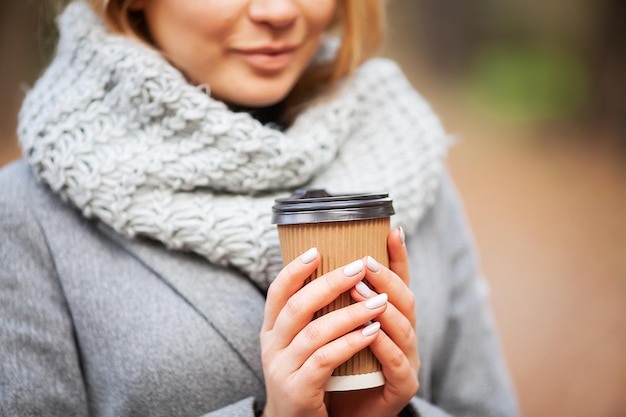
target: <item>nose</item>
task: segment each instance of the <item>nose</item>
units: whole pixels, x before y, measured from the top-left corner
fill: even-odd
[[[263,23],[276,28],[285,28],[293,24],[299,15],[299,9],[295,0],[251,0],[249,8],[249,14],[251,19],[257,23]]]

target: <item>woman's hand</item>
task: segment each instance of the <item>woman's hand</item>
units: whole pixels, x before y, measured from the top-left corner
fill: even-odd
[[[264,417],[292,416],[296,417],[319,416],[328,416],[324,388],[334,369],[358,352],[378,339],[377,323],[366,329],[358,329],[361,325],[380,316],[387,307],[387,296],[382,293],[374,303],[360,302],[324,315],[312,321],[314,313],[330,303],[341,294],[352,289],[368,274],[381,278],[376,281],[384,281],[389,274],[382,271],[377,273],[367,272],[364,260],[359,260],[321,276],[304,286],[304,282],[316,269],[321,260],[315,248],[308,251],[285,267],[269,288],[266,304],[264,321],[260,336],[267,397]],[[386,357],[392,343],[386,335],[376,348],[381,357]],[[389,365],[389,378],[393,383],[401,383],[394,366]],[[399,390],[394,388],[393,393]]]
[[[382,330],[369,347],[381,363],[385,380],[384,386],[366,390],[328,393],[330,415],[334,417],[343,416],[377,417],[396,416],[416,393],[419,387],[417,376],[420,365],[415,328],[415,314],[414,297],[408,287],[409,279],[408,258],[404,244],[404,235],[400,228],[390,234],[388,241],[390,260],[390,268],[385,268],[370,257],[364,259],[367,267],[365,276],[373,291],[360,282],[351,292],[354,299],[358,301],[369,299],[379,293],[387,293],[389,301],[385,312],[376,319],[381,325]]]

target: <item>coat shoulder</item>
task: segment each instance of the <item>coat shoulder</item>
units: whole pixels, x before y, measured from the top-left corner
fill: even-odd
[[[40,182],[24,160],[18,160],[0,168],[0,224],[4,228],[8,226],[14,228],[20,225],[33,227],[33,221],[43,217],[56,216],[66,204],[50,190],[48,186]]]
[[[6,220],[9,216],[13,218],[18,217],[23,217],[25,211],[29,211],[33,195],[43,191],[44,186],[38,182],[26,162],[22,160],[18,160],[7,165],[0,169],[0,208],[1,218]]]

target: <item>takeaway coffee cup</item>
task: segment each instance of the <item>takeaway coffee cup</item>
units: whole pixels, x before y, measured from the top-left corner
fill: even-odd
[[[273,208],[272,223],[277,224],[283,260],[285,265],[312,247],[317,247],[322,257],[321,263],[310,279],[312,280],[328,272],[368,255],[387,267],[389,263],[387,244],[387,239],[390,229],[390,216],[394,214],[392,201],[387,194],[364,194],[330,195],[324,190],[310,189],[308,190],[296,190],[289,198],[277,199]],[[370,350],[365,348],[335,370],[326,387],[326,391],[343,391],[370,388],[385,384],[381,366]],[[354,302],[347,291],[329,305],[316,313],[316,317],[349,305]]]

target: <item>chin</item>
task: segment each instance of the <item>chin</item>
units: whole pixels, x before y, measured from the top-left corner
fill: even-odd
[[[212,89],[215,98],[219,99],[229,104],[251,108],[260,108],[274,105],[285,99],[292,90],[297,81],[297,77],[281,77],[277,78],[257,76],[246,79],[246,82],[241,82],[234,85],[231,84],[224,92],[217,89]],[[243,80],[242,76],[239,80]]]
[[[260,91],[256,91],[249,94],[238,94],[234,99],[229,101],[230,103],[245,107],[256,108],[268,107],[276,104],[283,100],[288,95],[291,90],[270,93]]]

